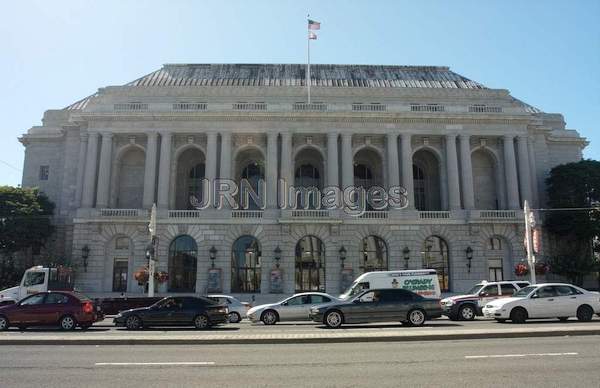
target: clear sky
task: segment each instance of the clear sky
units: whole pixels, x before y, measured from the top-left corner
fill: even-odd
[[[123,84],[157,69],[166,63],[304,63],[306,59],[306,14],[322,23],[317,40],[311,47],[312,63],[428,65],[445,65],[458,73],[492,88],[508,89],[516,97],[547,112],[563,113],[569,129],[576,129],[591,142],[583,154],[587,157],[600,160],[600,0],[536,1],[460,1],[345,0],[201,1],[166,0],[162,1],[104,0],[99,1],[20,0],[2,2],[0,9],[0,184],[20,184],[24,148],[16,139],[33,125],[40,125],[44,110],[62,108],[104,86]]]

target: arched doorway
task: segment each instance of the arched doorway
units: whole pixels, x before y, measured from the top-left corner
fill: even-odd
[[[363,148],[354,155],[354,185],[357,187],[362,187],[368,191],[371,187],[376,186],[383,187],[384,183],[383,178],[383,165],[380,155],[375,150],[368,148]],[[370,211],[374,210],[370,203],[367,202],[366,210]]]
[[[488,281],[499,281],[504,280],[507,276],[510,280],[510,276],[512,272],[512,268],[511,251],[508,242],[503,237],[497,236],[493,236],[488,238],[486,246],[486,253],[488,276]]]
[[[362,248],[360,253],[362,259],[360,265],[362,272],[381,271],[388,271],[388,255],[387,246],[384,240],[377,236],[371,235],[366,237],[362,241]]]
[[[473,186],[475,201],[475,209],[498,209],[499,207],[498,203],[496,179],[496,164],[489,152],[479,149],[472,153]]]
[[[261,279],[261,254],[259,242],[254,236],[242,236],[235,241],[232,247],[231,270],[232,268],[231,287],[231,291],[241,293],[260,293]]]
[[[415,209],[422,211],[432,211],[441,210],[440,166],[439,160],[431,151],[423,149],[416,152],[413,156],[413,178],[415,202]]]
[[[299,240],[296,246],[295,263],[295,274],[296,292],[317,291],[325,292],[325,254],[324,245],[318,237],[314,236],[305,236]]]
[[[449,252],[447,242],[439,236],[432,235],[426,238],[423,245],[422,258],[423,267],[429,269],[435,269],[438,275],[441,291],[446,292],[450,290],[449,277],[450,277],[449,260]]]
[[[323,187],[323,159],[319,151],[311,147],[307,147],[298,152],[295,158],[294,185],[297,189],[302,188],[306,190],[296,190],[296,195],[294,199],[295,208],[301,208],[316,209],[320,204],[320,191]],[[314,188],[318,189],[319,193],[314,192],[314,190],[307,190]],[[306,194],[298,195],[302,192]]]
[[[193,209],[193,201],[197,200],[197,203],[202,203],[204,195],[202,182],[205,177],[205,157],[202,151],[195,147],[187,149],[180,154],[177,160],[176,195],[176,208],[184,210],[187,209]],[[191,200],[193,196],[196,200]]]
[[[197,245],[195,240],[189,235],[181,235],[174,239],[169,246],[169,252],[168,271],[169,277],[168,292],[186,292],[191,293],[195,292],[196,286],[197,262]]]

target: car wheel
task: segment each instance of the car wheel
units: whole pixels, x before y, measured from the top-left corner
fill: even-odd
[[[424,311],[420,309],[414,309],[409,312],[407,316],[408,316],[408,323],[412,326],[421,326],[425,323],[426,317],[426,315]]]
[[[559,321],[564,322],[568,320],[568,317],[558,317]]]
[[[127,318],[125,324],[126,328],[130,330],[137,330],[142,328],[142,323],[141,319],[137,316],[136,315],[132,315]]]
[[[241,317],[239,313],[235,312],[231,312],[233,313],[230,313],[228,319],[230,323],[238,323],[241,321]]]
[[[207,328],[211,325],[207,316],[203,314],[200,314],[195,317],[193,322],[196,329],[205,329]]]
[[[470,321],[475,319],[476,314],[475,309],[473,305],[468,304],[463,306],[459,309],[459,316],[461,320]]]
[[[76,321],[73,316],[69,315],[65,315],[60,319],[59,324],[59,325],[62,330],[68,331],[73,330],[75,329],[77,325]]]
[[[324,320],[327,327],[332,328],[340,328],[343,322],[343,317],[342,313],[336,310],[327,313]]]
[[[517,307],[512,310],[510,314],[510,318],[513,323],[521,324],[525,323],[528,317],[527,311],[521,307]]]
[[[268,310],[263,313],[261,317],[261,321],[266,325],[273,325],[277,322],[278,318],[276,312],[272,310]]]
[[[586,322],[590,321],[594,318],[593,317],[594,312],[590,306],[585,305],[578,307],[577,314],[577,318],[579,321]]]
[[[0,316],[0,331],[3,331],[8,330],[9,326],[9,322],[7,318],[3,316]]]

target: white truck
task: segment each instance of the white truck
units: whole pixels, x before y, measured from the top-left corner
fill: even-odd
[[[391,289],[400,288],[409,290],[427,298],[441,298],[441,292],[438,275],[436,271],[432,269],[425,269],[421,270],[382,271],[368,272],[359,276],[344,293],[340,295],[340,299],[346,299],[365,290],[372,289]]]
[[[26,270],[23,276],[19,286],[6,289],[0,291],[0,305],[4,305],[16,303],[29,295],[50,290],[54,291],[63,290],[73,290],[72,277],[72,271],[65,267],[50,268],[41,266],[35,266]]]

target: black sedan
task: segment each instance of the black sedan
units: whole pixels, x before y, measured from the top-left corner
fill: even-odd
[[[367,290],[350,299],[322,307],[311,307],[310,317],[313,321],[326,324],[329,328],[340,328],[342,324],[384,322],[388,321],[399,322],[412,326],[421,326],[429,319],[441,317],[442,311],[439,299],[425,298],[408,290],[400,289],[385,289],[381,290]]]
[[[130,329],[139,329],[152,326],[193,326],[198,329],[205,329],[211,326],[228,322],[228,310],[226,306],[214,301],[201,297],[166,297],[148,307],[139,308],[122,311],[114,318],[114,322],[115,326],[121,326]]]

